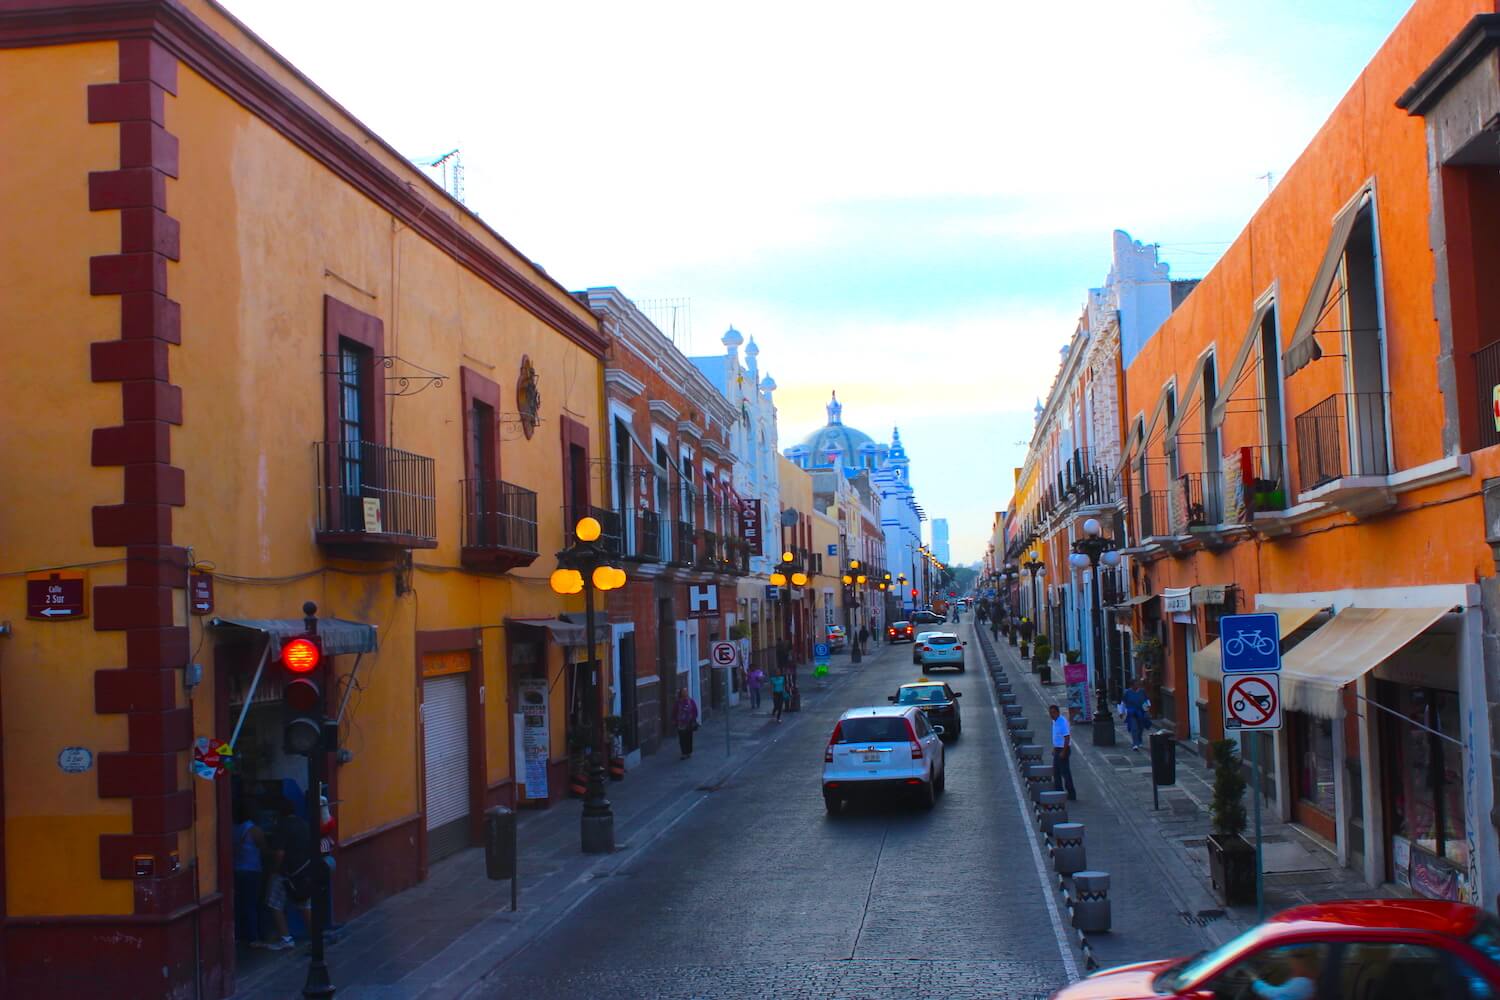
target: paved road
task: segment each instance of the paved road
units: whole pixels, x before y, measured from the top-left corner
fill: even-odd
[[[933,811],[868,807],[829,819],[818,787],[823,748],[836,716],[847,707],[884,703],[899,683],[917,676],[908,646],[880,647],[822,708],[791,716],[762,754],[537,941],[497,969],[469,996],[560,998],[870,997],[1041,997],[1076,974],[1040,876],[986,685],[982,658],[972,642],[970,671],[949,678],[964,694],[964,737],[948,749],[947,791]]]

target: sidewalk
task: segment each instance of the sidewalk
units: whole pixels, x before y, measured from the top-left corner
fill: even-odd
[[[726,757],[723,710],[710,716],[696,735],[694,756],[680,761],[674,739],[606,791],[615,812],[616,853],[584,856],[579,848],[581,800],[566,800],[546,809],[522,811],[519,816],[519,911],[510,913],[510,884],[486,879],[482,849],[472,847],[432,865],[426,881],[383,902],[348,923],[339,941],[327,949],[327,963],[339,996],[353,1000],[460,997],[492,969],[582,904],[603,881],[629,864],[692,809],[754,763],[760,752],[794,729],[809,712],[858,670],[844,655],[834,659],[827,679],[814,679],[810,664],[801,674],[803,713],[787,713],[782,724],[771,722],[769,694],[758,712],[750,712],[748,697],[730,711],[731,753]],[[235,1000],[280,1000],[300,994],[307,968],[305,949],[276,953],[241,950]]]
[[[1212,795],[1212,771],[1195,754],[1179,746],[1175,785],[1159,788],[1160,810],[1153,810],[1149,753],[1130,751],[1128,735],[1117,725],[1117,746],[1094,748],[1089,724],[1074,725],[1073,773],[1080,800],[1068,803],[1070,820],[1085,823],[1085,846],[1089,868],[1111,873],[1112,933],[1089,936],[1095,957],[1101,966],[1188,953],[1221,943],[1257,922],[1255,906],[1224,907],[1214,895],[1209,872],[1206,839],[1212,830],[1208,808]],[[1330,850],[1304,832],[1263,812],[1264,893],[1267,916],[1303,902],[1352,897],[1386,896],[1390,893],[1367,885],[1354,871],[1341,867]],[[1002,635],[998,643],[975,629],[981,648],[1006,671],[1039,745],[1050,744],[1046,705],[1065,705],[1066,693],[1062,683],[1043,686]]]

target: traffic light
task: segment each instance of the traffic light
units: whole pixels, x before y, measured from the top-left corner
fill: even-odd
[[[283,696],[284,722],[284,749],[287,753],[305,756],[323,748],[323,677],[321,640],[315,635],[302,635],[287,640],[282,646],[280,661],[287,673]]]
[[[918,588],[913,587],[910,593],[912,598],[917,598],[919,593]]]

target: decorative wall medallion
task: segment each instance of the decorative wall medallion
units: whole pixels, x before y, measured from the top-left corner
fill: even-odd
[[[538,423],[541,403],[537,374],[528,356],[523,356],[516,391],[517,408],[522,428],[527,440],[532,437]]]

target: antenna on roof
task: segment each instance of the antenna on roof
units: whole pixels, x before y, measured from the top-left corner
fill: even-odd
[[[1274,171],[1268,170],[1267,172],[1261,175],[1257,175],[1257,179],[1264,179],[1267,183],[1268,195],[1274,186]]]
[[[437,169],[439,184],[453,197],[462,204],[465,204],[464,171],[460,148],[455,148],[434,158],[414,160],[417,165]]]

